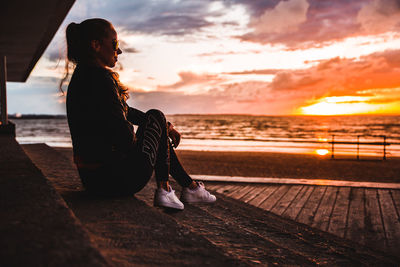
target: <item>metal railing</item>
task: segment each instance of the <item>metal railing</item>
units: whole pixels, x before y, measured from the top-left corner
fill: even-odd
[[[331,159],[335,159],[335,144],[355,145],[356,145],[356,147],[357,155],[356,153],[357,160],[360,160],[360,145],[362,145],[383,146],[382,154],[383,153],[382,159],[386,161],[386,153],[387,155],[386,146],[390,146],[390,143],[386,142],[386,136],[381,136],[379,137],[383,138],[383,142],[365,142],[367,141],[360,142],[360,137],[366,135],[357,135],[357,142],[347,141],[335,141],[335,135],[332,135],[332,138],[330,142],[327,143],[331,144]]]

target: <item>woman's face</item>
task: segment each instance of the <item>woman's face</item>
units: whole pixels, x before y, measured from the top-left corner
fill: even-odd
[[[109,67],[111,68],[114,67],[118,59],[118,55],[122,53],[118,46],[118,41],[117,34],[114,28],[111,25],[111,29],[108,31],[108,35],[100,41],[95,49],[96,51],[97,61],[101,67]]]

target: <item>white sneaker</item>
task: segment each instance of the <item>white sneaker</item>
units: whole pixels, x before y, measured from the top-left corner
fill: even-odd
[[[175,194],[175,191],[171,188],[173,187],[169,186],[169,192],[161,188],[156,189],[154,199],[154,206],[156,206],[170,208],[181,210],[185,209],[184,208],[184,204],[179,200]]]
[[[204,184],[201,182],[196,182],[198,185],[196,189],[192,190],[187,187],[182,190],[181,199],[183,202],[188,203],[211,203],[216,201],[216,196],[209,193],[205,188]]]

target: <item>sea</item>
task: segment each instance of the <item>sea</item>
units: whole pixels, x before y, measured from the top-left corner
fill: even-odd
[[[178,149],[202,151],[236,151],[259,152],[293,153],[314,154],[324,155],[328,154],[336,156],[341,155],[357,156],[400,157],[400,116],[383,116],[371,115],[349,116],[266,116],[244,115],[168,115],[167,118],[183,136]],[[72,147],[66,116],[50,117],[30,116],[29,118],[19,117],[11,119],[16,125],[17,140],[20,144],[39,143],[45,143],[50,146],[59,147]]]

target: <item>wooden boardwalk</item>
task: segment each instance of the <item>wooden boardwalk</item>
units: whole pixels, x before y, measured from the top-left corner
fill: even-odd
[[[321,186],[314,185],[262,184],[207,182],[207,188],[214,191],[239,200],[262,209],[293,220],[359,243],[375,249],[379,249],[394,255],[400,254],[400,189],[384,189],[353,187]]]

